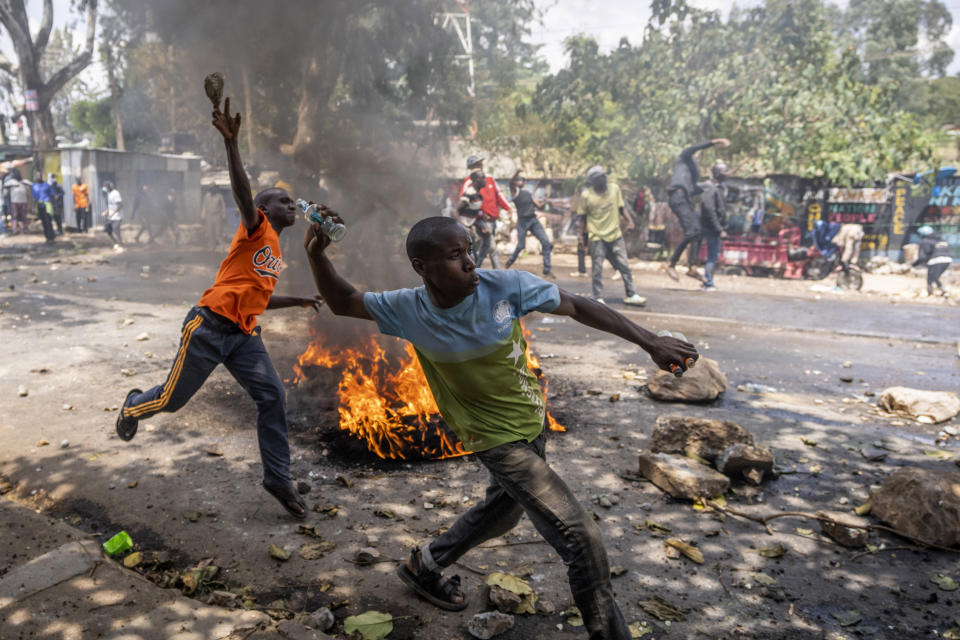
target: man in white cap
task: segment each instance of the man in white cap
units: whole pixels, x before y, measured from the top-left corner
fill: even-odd
[[[602,272],[604,259],[609,260],[613,266],[622,276],[626,296],[622,302],[629,305],[642,306],[646,304],[646,299],[636,293],[627,257],[626,247],[621,230],[621,223],[628,232],[634,225],[633,221],[626,212],[622,194],[617,184],[608,184],[604,169],[600,166],[594,166],[589,169],[586,175],[588,185],[581,193],[579,205],[580,221],[580,238],[579,243],[583,243],[583,235],[586,231],[589,251],[591,259],[593,297],[600,302],[604,302],[602,295]]]

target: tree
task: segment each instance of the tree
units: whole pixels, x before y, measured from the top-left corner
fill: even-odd
[[[84,46],[71,60],[46,77],[42,72],[41,65],[43,54],[48,44],[53,24],[53,0],[44,0],[42,19],[35,37],[30,32],[24,0],[0,0],[0,19],[10,38],[17,57],[16,65],[7,59],[0,60],[0,70],[18,77],[23,91],[36,91],[38,110],[26,112],[35,147],[55,147],[55,128],[50,105],[54,97],[68,81],[81,72],[91,62],[95,36],[97,0],[80,0],[86,16],[86,36]]]
[[[555,137],[562,149],[581,158],[581,166],[601,162],[614,172],[654,183],[666,180],[680,148],[701,139],[730,137],[734,144],[724,155],[743,173],[788,172],[843,183],[882,180],[888,172],[930,159],[932,144],[919,119],[899,108],[895,86],[865,84],[860,59],[855,50],[839,46],[821,0],[768,0],[759,7],[732,10],[725,21],[718,12],[696,10],[679,1],[660,1],[638,47],[625,39],[610,54],[599,54],[596,43],[585,35],[567,40],[568,66],[540,82],[532,103],[539,116],[553,125]]]

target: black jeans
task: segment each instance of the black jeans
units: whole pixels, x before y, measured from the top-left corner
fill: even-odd
[[[90,228],[90,221],[89,208],[75,208],[76,221],[79,232],[84,233]]]
[[[477,232],[478,241],[476,267],[481,268],[485,259],[489,254],[492,269],[500,269],[499,258],[495,238],[497,221],[493,221],[489,223],[491,227],[491,232],[487,234]]]
[[[49,213],[46,208],[47,202],[36,202],[36,213],[42,224],[44,234],[47,242],[53,242],[55,238],[55,234]]]
[[[188,313],[183,325],[177,357],[165,383],[131,397],[123,407],[124,415],[144,420],[160,412],[176,412],[186,404],[216,367],[222,363],[256,403],[258,441],[264,469],[264,482],[273,486],[286,486],[290,481],[290,458],[285,410],[285,389],[260,337],[259,327],[249,336],[227,320],[194,306]]]
[[[543,260],[543,270],[545,274],[551,271],[551,256],[552,246],[540,221],[535,216],[527,218],[519,218],[516,226],[517,238],[517,245],[511,257],[508,261],[506,267],[509,268],[517,259],[521,252],[525,250],[526,240],[527,233],[532,233],[540,243]]]
[[[927,280],[928,290],[932,290],[934,284],[943,291],[943,286],[940,280],[941,276],[950,268],[951,263],[936,263],[938,264],[929,265],[927,272]]]
[[[537,530],[558,553],[566,565],[571,590],[591,640],[610,639],[618,640],[631,638],[626,623],[614,599],[607,557],[603,544],[600,529],[561,478],[550,468],[545,459],[545,436],[542,432],[533,442],[517,441],[474,454],[490,473],[491,481],[483,501],[466,512],[445,532],[421,550],[425,567],[433,571],[448,567],[472,548],[511,530],[525,512]]]
[[[693,242],[696,251],[699,251],[699,237],[701,232],[699,215],[695,213],[690,197],[682,190],[675,190],[669,195],[668,203],[671,210],[679,220],[684,232],[683,238],[676,248],[670,260],[669,265],[674,266],[679,262],[684,250]],[[698,257],[694,255],[689,258],[689,265],[695,265]]]

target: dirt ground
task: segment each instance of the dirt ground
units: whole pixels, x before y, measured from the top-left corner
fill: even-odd
[[[958,625],[958,592],[941,591],[929,578],[939,573],[958,578],[960,555],[919,549],[893,536],[871,534],[872,552],[843,549],[820,536],[815,522],[792,518],[774,519],[772,537],[754,522],[693,508],[636,477],[638,451],[644,450],[657,415],[679,414],[736,420],[774,451],[782,475],[758,488],[736,484],[725,498],[732,507],[760,515],[784,511],[853,511],[888,474],[902,466],[951,469],[960,454],[959,421],[933,427],[878,415],[869,395],[895,384],[941,390],[960,390],[960,309],[955,300],[919,296],[925,281],[916,275],[867,275],[862,293],[836,292],[823,283],[739,277],[718,278],[719,293],[701,294],[693,280],[674,284],[652,264],[636,264],[637,289],[651,301],[641,312],[616,303],[622,284],[606,278],[610,304],[647,328],[680,330],[725,371],[731,386],[717,402],[705,405],[662,404],[649,399],[642,384],[655,368],[634,346],[564,319],[534,314],[526,322],[549,384],[550,410],[568,430],[549,438],[548,457],[602,526],[611,564],[626,569],[613,582],[627,622],[645,622],[652,638],[933,638]],[[482,495],[487,476],[471,457],[427,463],[384,462],[338,446],[335,402],[318,403],[314,386],[289,384],[288,397],[294,478],[309,485],[310,525],[335,546],[320,558],[306,559],[297,550],[317,540],[297,533],[296,523],[261,488],[253,403],[221,367],[183,410],[144,421],[132,443],[121,442],[114,433],[115,414],[128,388],[162,384],[175,352],[183,315],[212,281],[223,249],[133,245],[116,254],[100,235],[68,236],[51,249],[21,238],[0,239],[0,332],[4,353],[0,365],[0,480],[9,483],[7,496],[87,531],[110,535],[124,528],[142,550],[167,550],[180,571],[211,558],[225,587],[245,587],[257,606],[299,612],[330,606],[338,619],[371,609],[390,612],[395,620],[394,639],[449,640],[469,637],[464,625],[474,613],[485,610],[483,579],[494,570],[525,576],[539,596],[542,613],[517,616],[515,627],[499,637],[507,639],[586,637],[562,612],[571,604],[563,563],[524,520],[514,532],[466,555],[458,567],[471,602],[465,613],[445,613],[420,601],[394,577],[395,560],[448,525]],[[263,336],[281,377],[289,379],[312,322],[321,331],[339,330],[330,313],[293,309],[263,315]],[[704,565],[669,555],[662,534],[649,520],[702,549]],[[292,260],[278,294],[311,294],[302,263]],[[683,621],[663,622],[645,612],[639,603],[656,597],[683,609]],[[589,280],[572,277],[574,256],[556,256],[561,287],[588,294]],[[376,547],[383,562],[363,567],[352,560],[360,547]],[[887,458],[872,463],[860,455],[860,448],[884,448]],[[267,553],[271,543],[294,553],[283,563]],[[780,544],[787,552],[769,559],[758,551]],[[616,505],[604,509],[594,501],[600,495],[615,496]],[[760,394],[736,389],[752,382],[770,388]],[[519,264],[538,274],[538,257],[529,256]],[[30,532],[29,544],[43,545],[43,532]]]

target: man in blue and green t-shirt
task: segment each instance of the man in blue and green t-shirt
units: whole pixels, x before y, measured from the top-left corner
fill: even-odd
[[[524,513],[567,564],[570,587],[591,639],[625,639],[631,636],[614,598],[600,529],[564,482],[545,461],[545,402],[537,381],[527,366],[520,318],[533,311],[569,316],[588,326],[613,333],[644,348],[659,367],[668,370],[698,357],[694,345],[668,337],[658,337],[598,302],[571,294],[524,271],[475,269],[469,233],[452,218],[434,217],[421,220],[409,231],[405,247],[413,268],[423,280],[423,286],[379,293],[361,293],[337,273],[324,251],[329,242],[316,224],[306,232],[305,245],[318,288],[335,314],[376,321],[381,332],[411,341],[444,420],[492,474],[484,500],[462,515],[447,531],[427,545],[414,550],[397,574],[423,598],[447,610],[461,610],[467,605],[458,575],[446,579],[441,572],[472,548],[513,528]],[[323,208],[324,215],[337,215]]]

